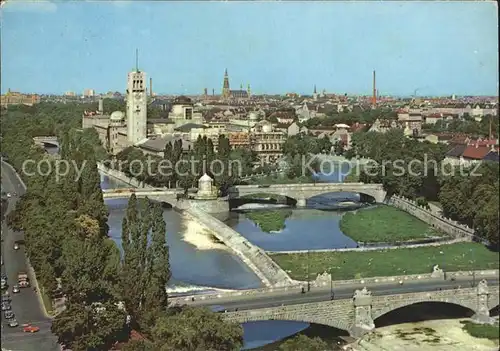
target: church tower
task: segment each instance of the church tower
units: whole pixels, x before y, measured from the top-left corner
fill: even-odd
[[[314,85],[313,99],[316,100],[317,100],[318,97],[316,85]]]
[[[249,98],[251,95],[251,91],[250,84],[248,84],[247,87],[247,92]]]
[[[227,70],[226,68],[225,72],[223,84],[222,93],[222,97],[225,98],[229,98],[230,96],[230,90],[229,79]]]
[[[146,74],[138,69],[138,53],[136,50],[136,69],[128,74],[127,91],[126,102],[127,100],[127,133],[128,141],[135,144],[147,138],[147,102],[146,79]]]

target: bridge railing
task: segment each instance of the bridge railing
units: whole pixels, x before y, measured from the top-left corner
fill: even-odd
[[[252,296],[264,294],[292,291],[298,291],[308,283],[304,281],[294,281],[293,285],[282,287],[226,291],[217,293],[197,294],[171,298],[168,300],[174,304],[182,304],[195,298],[195,300],[214,300],[214,304],[219,299],[234,296],[234,297],[243,296]],[[353,289],[371,285],[382,284],[393,284],[399,282],[423,281],[438,280],[443,278],[434,278],[430,272],[426,274],[402,275],[395,276],[377,277],[347,280],[333,280],[333,287],[346,286],[353,286]],[[464,271],[446,272],[446,279],[452,279],[469,278],[474,276],[479,280],[485,278],[499,278],[499,269],[494,270]],[[319,276],[316,280],[308,282],[313,289],[325,289],[330,287],[330,280],[323,279]]]

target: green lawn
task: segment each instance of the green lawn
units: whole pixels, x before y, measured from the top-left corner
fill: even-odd
[[[391,276],[398,275],[431,273],[433,265],[438,264],[445,272],[487,269],[499,269],[499,254],[490,251],[481,244],[467,242],[447,245],[414,248],[412,249],[407,248],[359,252],[332,252],[301,254],[272,254],[271,258],[277,262],[279,266],[289,273],[293,279],[306,280],[307,265],[309,260],[310,279],[315,279],[318,273],[331,272],[335,280],[355,279],[379,276]]]
[[[483,338],[493,340],[498,340],[500,331],[499,324],[491,325],[477,324],[470,321],[465,321],[461,323],[463,324],[463,329],[467,331],[471,336],[478,338]]]
[[[377,207],[365,209],[345,214],[340,223],[340,228],[344,234],[351,237],[354,241],[368,243],[381,242],[394,243],[445,235],[433,229],[429,225],[406,212],[390,206],[381,205]]]
[[[261,230],[268,233],[272,231],[276,232],[280,231],[285,228],[285,222],[288,217],[292,214],[292,210],[286,211],[279,211],[262,210],[260,211],[254,211],[245,213],[245,216],[251,220],[259,226]]]

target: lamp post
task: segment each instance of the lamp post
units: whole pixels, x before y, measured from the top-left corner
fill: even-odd
[[[330,269],[330,292],[331,300],[334,300],[333,283],[332,269]]]
[[[306,262],[307,266],[306,265],[307,269],[307,274],[306,272],[307,278],[306,278],[307,280],[307,290],[309,293],[310,289],[310,285],[309,268],[309,262],[310,252],[308,249],[307,254],[307,264]]]
[[[474,288],[475,284],[475,267],[474,252],[471,248],[470,250],[472,258],[471,263],[472,269],[473,281],[472,285]]]

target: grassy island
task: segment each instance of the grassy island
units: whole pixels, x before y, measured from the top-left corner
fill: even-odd
[[[306,280],[307,265],[309,260],[309,267],[310,277],[314,279],[316,275],[325,272],[331,272],[335,280],[354,279],[382,276],[391,276],[407,274],[418,274],[431,273],[434,265],[438,264],[445,272],[490,269],[499,269],[499,254],[489,250],[481,244],[467,242],[455,244],[414,248],[405,248],[389,250],[338,252],[330,252],[290,254],[271,254],[272,259],[294,279],[301,280]]]
[[[444,234],[433,229],[429,225],[415,217],[399,209],[389,206],[380,206],[345,214],[340,223],[340,228],[344,234],[350,237],[357,242],[372,243],[392,243],[423,239],[440,236],[444,236]]]
[[[281,230],[285,228],[285,222],[288,217],[292,214],[292,210],[278,210],[272,211],[266,210],[262,211],[256,211],[245,213],[246,217],[250,219],[260,227],[262,231],[267,232],[276,232]]]
[[[500,335],[500,330],[498,322],[494,325],[482,324],[477,324],[470,321],[462,321],[463,329],[470,335],[474,337],[479,338],[494,340],[500,340],[499,333]]]

